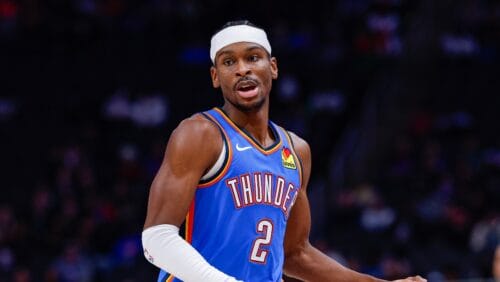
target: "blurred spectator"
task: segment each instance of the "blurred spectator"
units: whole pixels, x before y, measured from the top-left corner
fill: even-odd
[[[164,94],[162,93],[154,93],[151,95],[144,95],[134,101],[129,101],[128,94],[125,90],[119,90],[114,94],[112,95],[106,103],[104,109],[104,115],[109,119],[118,121],[122,120],[130,120],[138,126],[151,127],[159,126],[165,123],[168,117],[169,111],[169,105]]]
[[[142,97],[134,103],[132,105],[131,114],[131,118],[133,122],[139,126],[158,126],[162,124],[166,121],[168,114],[168,104],[163,94],[161,93],[156,93],[150,96],[146,96]]]
[[[479,49],[480,49],[476,40],[470,36],[459,36],[447,34],[442,36],[441,42],[442,48],[445,53],[450,56],[470,56],[479,53]]]
[[[94,267],[91,259],[86,256],[82,251],[80,246],[75,242],[67,244],[64,248],[63,251],[53,263],[50,269],[47,273],[46,276],[49,281],[54,281],[83,282],[94,281],[95,278],[94,273]]]
[[[470,239],[470,243],[471,249],[475,252],[483,252],[492,249],[497,246],[500,242],[500,217],[496,216],[492,216],[476,223],[473,228],[471,234]]]
[[[16,114],[18,106],[13,100],[7,99],[0,99],[0,121],[4,120],[8,120],[8,119],[13,117]]]
[[[385,206],[380,198],[375,198],[362,210],[361,219],[361,225],[365,230],[374,232],[381,231],[388,229],[394,222],[396,217],[394,210],[389,207]]]

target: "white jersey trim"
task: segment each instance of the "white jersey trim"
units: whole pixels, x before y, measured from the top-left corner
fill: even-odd
[[[226,155],[226,142],[223,142],[223,146],[220,154],[217,160],[211,168],[202,176],[200,180],[203,181],[207,180],[211,178],[216,175],[216,173],[220,171],[220,170],[224,164],[225,159]]]

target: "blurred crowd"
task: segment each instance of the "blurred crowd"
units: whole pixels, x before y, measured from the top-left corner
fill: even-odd
[[[495,250],[499,262],[500,228],[500,81],[497,74],[500,61],[500,2],[484,0],[438,1],[382,0],[292,2],[288,1],[256,1],[245,3],[223,0],[208,2],[193,0],[111,0],[31,1],[0,0],[0,168],[2,172],[0,199],[0,281],[155,281],[157,270],[143,258],[140,239],[150,183],[161,162],[168,136],[179,121],[195,112],[222,105],[221,95],[210,87],[208,44],[212,33],[228,20],[246,18],[267,29],[280,69],[280,77],[275,83],[271,100],[271,119],[304,137],[312,145],[313,167],[309,190],[313,220],[312,243],[347,266],[388,280],[417,273],[432,281],[485,280],[500,279],[500,266],[494,271]]]

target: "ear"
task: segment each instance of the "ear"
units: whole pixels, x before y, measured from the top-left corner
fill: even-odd
[[[220,87],[220,83],[218,79],[217,71],[215,67],[216,66],[211,66],[210,71],[212,82],[212,84],[214,88],[218,88]]]
[[[275,80],[278,78],[278,72],[277,59],[275,57],[271,57],[270,60],[271,67],[272,79]]]

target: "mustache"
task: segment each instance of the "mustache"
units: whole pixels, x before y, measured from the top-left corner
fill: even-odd
[[[237,82],[234,84],[233,89],[235,90],[237,89],[239,84],[243,82],[250,81],[251,81],[257,85],[258,83],[259,82],[255,79],[248,76],[244,76],[244,77],[239,78]]]

